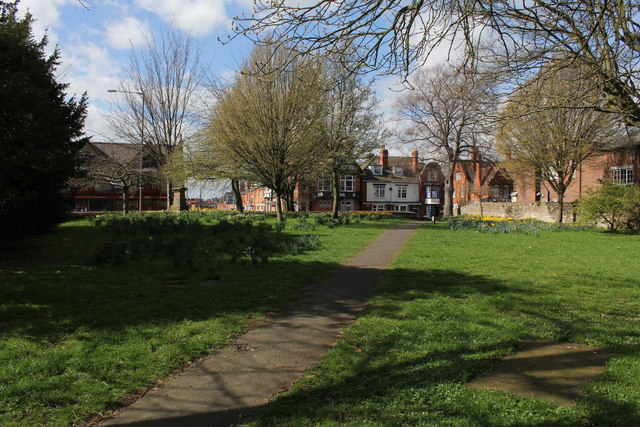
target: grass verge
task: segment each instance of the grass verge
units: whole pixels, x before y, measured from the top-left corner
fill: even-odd
[[[640,236],[626,236],[592,232],[548,232],[538,234],[492,234],[450,230],[440,224],[421,227],[384,277],[376,295],[370,302],[364,316],[345,331],[343,338],[318,367],[312,371],[291,390],[277,397],[252,425],[260,426],[314,425],[437,426],[640,426],[640,274]],[[562,408],[551,403],[515,396],[507,393],[478,390],[466,386],[470,380],[487,369],[495,358],[512,353],[522,341],[542,338],[560,340],[609,348],[615,352],[604,374],[587,387],[585,397],[573,408]]]
[[[65,425],[81,423],[100,413],[116,408],[133,396],[176,372],[185,364],[221,345],[269,312],[281,309],[307,284],[333,270],[398,220],[387,219],[337,226],[294,227],[301,219],[289,219],[285,230],[277,232],[266,227],[251,233],[212,221],[196,228],[201,235],[193,240],[165,225],[154,234],[139,234],[134,226],[125,230],[93,226],[86,220],[64,224],[55,232],[19,243],[3,253],[0,271],[0,425]],[[235,259],[222,249],[230,245],[254,244],[271,233],[275,242],[310,233],[318,236],[319,247],[314,250],[295,249],[295,255],[272,248],[268,262],[251,262],[247,257]],[[113,250],[126,248],[126,258],[115,256]],[[145,239],[160,240],[164,239],[162,244],[139,243]],[[193,265],[187,258],[190,253],[201,265]],[[157,251],[157,255],[149,256],[144,251]],[[178,257],[172,252],[173,244],[179,253]],[[205,285],[201,280],[214,278]],[[106,246],[111,252],[103,254]]]

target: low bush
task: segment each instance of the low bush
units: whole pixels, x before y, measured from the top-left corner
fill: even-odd
[[[550,223],[531,218],[521,219],[508,218],[473,215],[461,215],[447,218],[446,223],[449,228],[453,230],[470,230],[479,232],[494,233],[508,233],[515,232],[519,233],[536,234],[545,231],[573,231],[590,230],[592,227],[572,224],[560,224]]]
[[[584,197],[579,200],[576,210],[581,216],[581,222],[592,225],[605,224],[612,233],[622,229],[633,232],[640,232],[640,186],[626,185],[621,185],[608,181],[597,187],[589,189]]]

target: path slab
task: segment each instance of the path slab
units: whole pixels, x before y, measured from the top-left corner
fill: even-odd
[[[388,265],[403,248],[406,242],[421,225],[417,222],[408,222],[384,233],[342,267],[322,280],[310,286],[300,299],[283,312],[271,316],[218,353],[196,365],[170,381],[164,387],[151,390],[112,419],[106,420],[102,425],[163,426],[219,426],[239,424],[266,404],[271,396],[288,388],[309,369],[317,364],[338,339],[340,331],[355,319],[373,293],[376,283]]]
[[[491,390],[499,390],[525,397],[549,401],[565,407],[575,406],[577,399],[584,395],[583,388],[603,372],[609,359],[613,353],[606,349],[557,341],[545,340],[537,340],[523,343],[522,347],[514,355],[501,359],[494,364],[490,372],[475,379],[470,383],[472,387]]]

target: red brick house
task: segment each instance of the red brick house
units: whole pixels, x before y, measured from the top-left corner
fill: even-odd
[[[610,179],[621,184],[640,184],[638,173],[640,166],[640,143],[636,143],[592,156],[584,161],[579,165],[565,194],[565,202],[572,202],[578,200],[588,187],[598,185],[601,181]],[[531,203],[536,201],[547,202],[557,202],[557,197],[554,191],[546,181],[533,182],[521,179],[515,179],[514,196],[514,201]]]
[[[419,217],[425,217],[425,192],[423,186],[422,172],[426,169],[418,160],[418,151],[414,150],[411,157],[405,157],[389,156],[387,149],[383,146],[380,151],[380,156],[373,159],[364,171],[362,178],[362,210],[384,212],[401,212],[412,213]],[[440,176],[432,176],[434,184]],[[433,197],[429,201],[434,202]]]
[[[499,167],[496,162],[484,160],[476,148],[472,153],[471,159],[458,161],[454,170],[454,182],[453,180],[454,191],[453,198],[454,210],[469,203],[477,202],[481,200],[484,202],[508,202],[512,201],[511,193],[514,189],[513,181],[502,174]]]

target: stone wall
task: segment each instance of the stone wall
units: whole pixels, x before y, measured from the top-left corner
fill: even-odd
[[[548,222],[555,222],[556,215],[559,208],[557,202],[542,202],[538,204],[522,202],[508,202],[504,203],[496,202],[482,202],[484,216],[489,216],[519,218],[533,218]],[[480,203],[470,203],[460,208],[460,213],[468,215],[480,215]],[[573,210],[571,203],[565,203],[563,219],[563,223],[570,223],[575,221]]]

